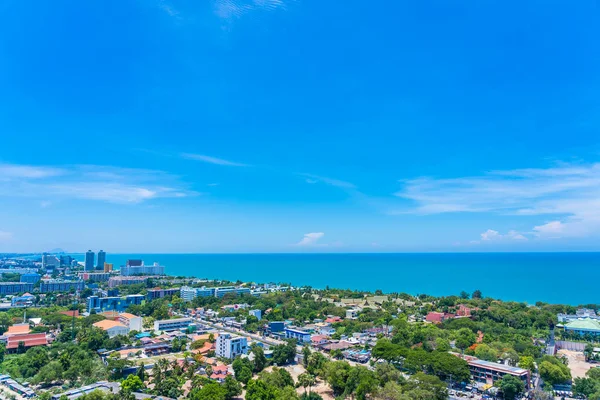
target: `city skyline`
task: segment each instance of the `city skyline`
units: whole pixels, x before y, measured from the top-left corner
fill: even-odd
[[[593,5],[530,3],[479,4],[476,8],[458,4],[389,4],[386,11],[354,0],[340,6],[302,1],[213,1],[197,4],[188,1],[134,2],[77,3],[68,8],[41,3],[33,9],[21,1],[1,5],[0,74],[0,252],[41,252],[60,247],[72,253],[103,248],[109,253],[406,252],[600,251],[600,152],[597,115],[600,84],[599,34]]]

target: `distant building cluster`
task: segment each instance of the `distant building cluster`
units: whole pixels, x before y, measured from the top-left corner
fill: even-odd
[[[180,288],[180,296],[183,300],[187,301],[191,301],[197,297],[216,297],[221,298],[228,294],[231,294],[237,296],[246,294],[251,296],[252,292],[251,289],[246,287],[237,287],[233,286],[221,287],[214,287],[206,288],[208,287],[194,288],[185,286]]]
[[[146,275],[165,275],[165,267],[156,262],[151,265],[145,265],[143,260],[127,260],[126,265],[121,267],[120,272],[121,276]]]

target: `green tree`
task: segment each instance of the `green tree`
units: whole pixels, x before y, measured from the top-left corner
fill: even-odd
[[[144,386],[144,384],[142,380],[136,375],[131,374],[126,377],[121,383],[122,390],[123,389],[129,392],[137,392],[141,390]]]
[[[470,346],[475,343],[476,339],[476,335],[472,331],[467,328],[460,328],[456,334],[455,343],[456,347],[457,347],[463,351]]]
[[[264,353],[264,351],[262,347],[257,345],[253,345],[255,346],[252,346],[251,352],[254,356],[254,359],[252,360],[253,366],[253,371],[256,372],[261,372],[266,366],[268,362],[268,361]]]
[[[8,328],[12,323],[12,318],[5,312],[0,312],[0,334],[2,334],[8,330]]]
[[[277,389],[261,380],[250,380],[247,385],[245,400],[277,400]]]
[[[232,368],[234,369],[234,373],[236,380],[245,384],[252,378],[252,372],[253,366],[251,362],[246,358],[242,358],[238,357],[233,361]]]
[[[348,378],[349,378],[351,367],[347,362],[343,361],[335,361],[329,362],[324,366],[324,372],[325,378],[328,383],[336,396],[341,394],[345,391]]]
[[[225,379],[223,387],[225,388],[226,392],[225,400],[229,400],[241,394],[242,392],[242,387],[240,383],[231,376],[229,374]]]
[[[482,297],[482,292],[479,290],[475,290],[472,295],[471,297],[474,299],[481,299]]]
[[[573,386],[573,394],[577,396],[578,395],[582,395],[586,397],[586,398],[599,391],[600,391],[600,382],[594,380],[590,378],[575,378]]]
[[[502,390],[503,394],[503,398],[506,400],[513,400],[519,394],[523,391],[524,387],[524,383],[518,378],[514,376],[510,375],[505,375],[497,382],[497,386]]]
[[[555,358],[548,357],[544,357],[542,362],[539,365],[539,372],[542,379],[547,383],[551,385],[566,383],[571,380],[571,376],[569,368],[565,365]]]
[[[498,355],[496,350],[492,348],[488,345],[484,343],[480,343],[482,344],[478,344],[475,350],[475,356],[478,358],[483,360],[497,362],[498,360]]]
[[[228,399],[227,394],[227,388],[215,382],[207,382],[202,388],[193,390],[191,391],[189,396],[191,400],[224,400]]]
[[[533,372],[533,371],[535,367],[535,362],[533,357],[529,356],[521,356],[519,360],[518,366],[521,368],[526,369]]]
[[[298,377],[298,384],[304,388],[306,394],[307,389],[307,387],[310,392],[310,388],[315,385],[316,380],[315,379],[314,375],[306,372],[301,374]]]
[[[307,367],[308,365],[309,358],[311,354],[311,351],[308,345],[305,345],[302,350],[303,358],[303,363],[304,367]]]

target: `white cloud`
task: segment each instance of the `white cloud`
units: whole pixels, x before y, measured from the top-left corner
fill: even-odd
[[[481,234],[481,240],[486,241],[497,239],[501,236],[498,231],[497,231],[489,229],[488,230]]]
[[[11,239],[12,239],[13,235],[11,232],[1,231],[0,232],[0,241],[7,241]]]
[[[482,176],[446,179],[422,178],[403,181],[403,188],[395,195],[414,202],[414,207],[398,210],[392,213],[434,214],[455,212],[490,213],[519,216],[554,215],[553,223],[532,227],[533,232],[540,235],[550,230],[560,230],[550,233],[565,236],[580,236],[600,233],[600,163],[579,165],[564,164],[544,169],[519,169],[503,171],[494,171]],[[521,240],[526,236],[519,234],[513,238]]]
[[[231,161],[219,158],[204,155],[189,153],[183,153],[180,155],[184,158],[203,162],[218,165],[226,166],[245,167],[249,166],[249,165],[241,163]]]
[[[558,221],[552,221],[542,225],[536,226],[532,229],[539,235],[560,235],[564,230],[565,226],[562,222]]]
[[[321,232],[317,232],[313,233],[309,233],[305,234],[304,235],[303,239],[299,242],[296,244],[299,246],[309,246],[316,245],[319,239],[321,239],[325,234]]]
[[[503,234],[493,229],[489,229],[484,232],[480,234],[480,240],[474,240],[469,242],[472,244],[478,244],[484,242],[488,243],[493,242],[504,242],[516,240],[517,241],[524,241],[529,240],[524,235],[514,230],[507,231],[509,233]]]
[[[197,193],[187,189],[187,185],[180,181],[178,177],[161,171],[127,168],[121,168],[109,166],[81,165],[50,169],[49,171],[61,171],[61,173],[48,173],[48,169],[44,169],[45,173],[35,172],[37,167],[25,169],[18,165],[11,165],[8,170],[22,172],[4,176],[0,183],[0,196],[41,198],[40,206],[44,208],[50,205],[52,199],[82,199],[104,201],[114,203],[138,203],[148,200],[160,198],[176,198],[197,195]]]

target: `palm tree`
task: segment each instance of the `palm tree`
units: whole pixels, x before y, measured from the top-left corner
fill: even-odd
[[[303,387],[304,387],[306,394],[307,386],[309,389],[309,394],[310,392],[310,388],[315,385],[315,377],[311,374],[305,372],[305,373],[300,374],[298,377],[298,383]]]

